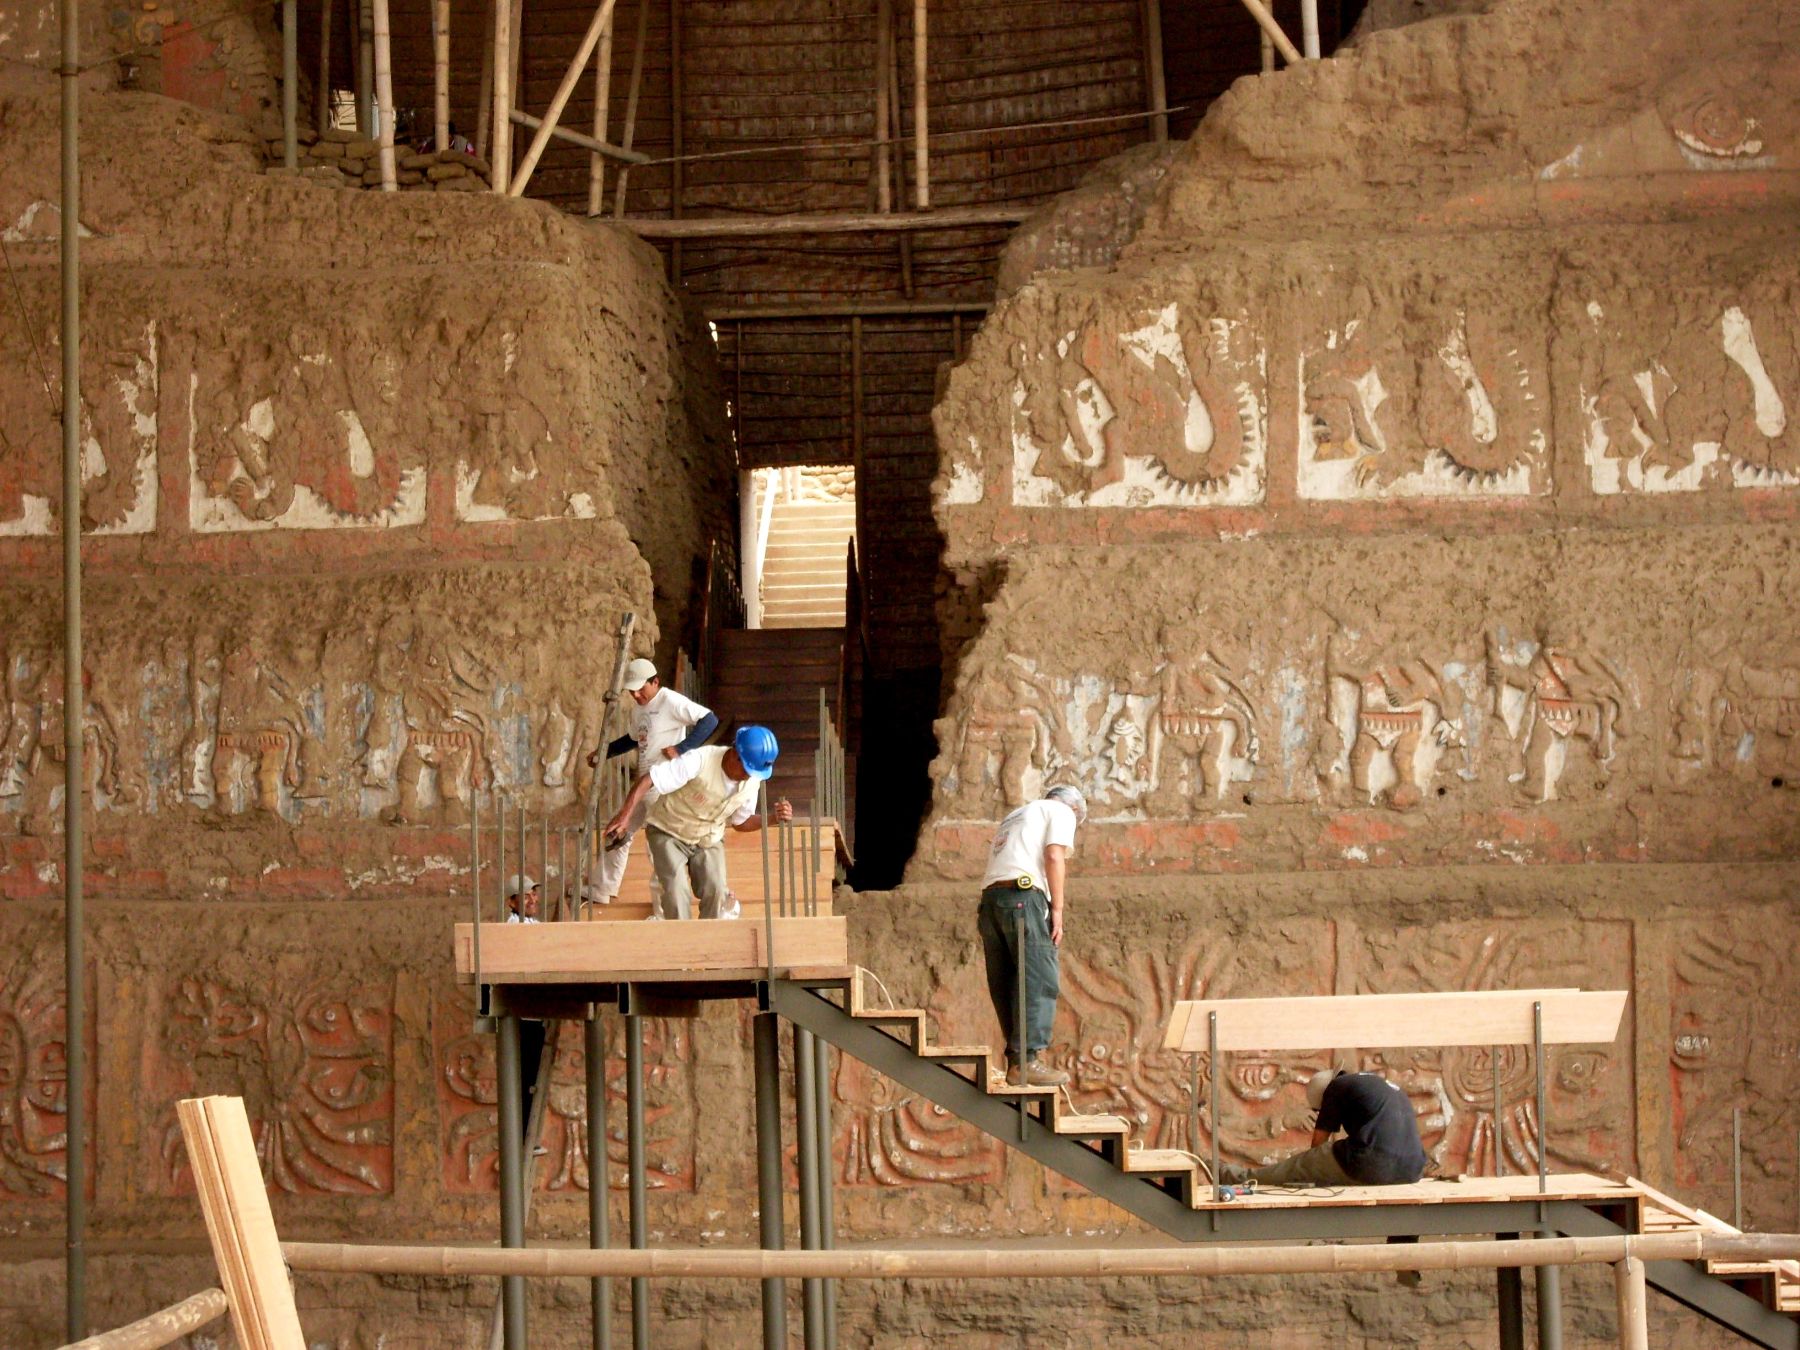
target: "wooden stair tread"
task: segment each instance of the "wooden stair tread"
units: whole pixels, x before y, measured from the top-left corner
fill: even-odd
[[[1059,1115],[1054,1124],[1055,1133],[1071,1135],[1129,1134],[1132,1123],[1122,1116],[1102,1114],[1086,1115]]]
[[[1198,1168],[1197,1160],[1185,1151],[1173,1149],[1137,1149],[1126,1152],[1121,1169],[1128,1173],[1156,1173],[1163,1174],[1187,1172],[1192,1173]]]
[[[993,1054],[989,1046],[983,1045],[928,1045],[917,1050],[919,1057],[929,1059],[966,1060],[987,1059]]]

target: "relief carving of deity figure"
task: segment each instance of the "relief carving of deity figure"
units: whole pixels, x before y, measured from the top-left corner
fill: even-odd
[[[1605,659],[1572,648],[1567,630],[1555,619],[1544,622],[1535,652],[1525,664],[1508,658],[1494,634],[1487,638],[1489,678],[1496,692],[1497,710],[1517,737],[1522,734],[1521,769],[1513,776],[1525,797],[1538,802],[1554,799],[1568,771],[1567,758],[1581,742],[1590,746],[1599,783],[1609,777],[1619,740],[1627,731],[1628,698],[1621,675]],[[1523,697],[1517,719],[1508,716],[1508,693]]]
[[[1232,663],[1225,661],[1194,623],[1165,626],[1160,642],[1167,661],[1155,677],[1159,699],[1150,725],[1148,753],[1158,784],[1145,803],[1153,815],[1197,814],[1214,808],[1233,782],[1248,776],[1260,755],[1254,712]]]
[[[479,662],[433,623],[396,617],[385,625],[377,641],[373,679],[376,701],[367,732],[363,784],[372,788],[398,787],[398,802],[383,817],[393,824],[418,823],[432,816],[429,804],[433,791],[446,824],[466,821],[470,795],[489,782],[491,722],[483,710],[494,680]]]
[[[1371,803],[1382,801],[1398,811],[1420,806],[1435,774],[1437,761],[1444,749],[1463,744],[1460,716],[1461,694],[1453,683],[1445,683],[1429,662],[1397,650],[1390,638],[1364,636],[1360,641],[1335,632],[1327,640],[1328,723],[1321,737],[1320,773],[1328,782],[1342,774],[1355,794]]]
[[[980,658],[958,682],[965,692],[961,733],[957,753],[957,797],[963,810],[973,818],[996,818],[1026,803],[1032,795],[1027,779],[1033,770],[1047,769],[1051,753],[1072,754],[1072,748],[1050,690],[1021,663],[1005,656]]]
[[[308,732],[305,713],[306,690],[298,680],[258,653],[255,645],[247,641],[234,645],[221,662],[217,703],[217,726],[211,764],[217,810],[230,814],[249,809],[272,815],[279,815],[284,789],[296,797],[305,796],[310,785],[317,792],[320,744]],[[291,657],[302,643],[283,643]]]

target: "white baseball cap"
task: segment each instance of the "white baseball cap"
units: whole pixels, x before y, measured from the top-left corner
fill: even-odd
[[[508,897],[520,895],[538,890],[538,884],[535,879],[527,875],[513,874],[507,879],[506,888]]]
[[[656,668],[651,661],[643,658],[635,658],[625,668],[622,687],[625,692],[636,692],[651,680],[657,678]]]

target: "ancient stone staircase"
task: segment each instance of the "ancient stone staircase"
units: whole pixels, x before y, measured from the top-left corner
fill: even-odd
[[[773,506],[761,576],[762,625],[767,629],[796,628],[841,628],[845,624],[846,550],[856,526],[854,502],[778,494]]]
[[[1125,1116],[1081,1113],[1065,1088],[1008,1086],[1001,1054],[986,1045],[933,1043],[926,1009],[891,1006],[876,976],[857,966],[847,980],[772,983],[769,1004],[779,1014],[1078,1184],[1183,1241],[1215,1240],[1225,1236],[1286,1240],[1528,1230],[1540,1225],[1575,1236],[1704,1227],[1733,1232],[1729,1226],[1630,1177],[1552,1176],[1549,1194],[1539,1195],[1537,1176],[1428,1180],[1409,1187],[1356,1188],[1322,1201],[1299,1194],[1220,1203],[1201,1159],[1187,1150],[1142,1147]],[[1790,1350],[1800,1345],[1800,1264],[1652,1262],[1646,1269],[1649,1285],[1756,1344]],[[1515,1223],[1520,1211],[1536,1215],[1536,1223]]]

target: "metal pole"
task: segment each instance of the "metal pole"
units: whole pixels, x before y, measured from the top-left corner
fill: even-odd
[[[500,1154],[501,1246],[508,1248],[524,1248],[524,1221],[521,1057],[519,1017],[508,1012],[499,1019],[497,1065]],[[506,1350],[526,1350],[526,1295],[523,1275],[502,1277],[503,1341]]]
[[[1216,1010],[1208,1013],[1209,1097],[1208,1120],[1212,1176],[1215,1202],[1222,1198],[1222,1189],[1219,1183],[1219,1167],[1220,1129],[1218,1099],[1218,1088],[1220,1075],[1217,1014]],[[1212,1216],[1213,1227],[1217,1227],[1217,1211]]]
[[[1741,1159],[1741,1140],[1742,1112],[1741,1108],[1734,1107],[1732,1113],[1732,1167],[1733,1225],[1742,1232],[1744,1228]]]
[[[1516,1267],[1499,1267],[1497,1271],[1498,1334],[1499,1350],[1524,1350],[1523,1283],[1521,1270]],[[1503,1234],[1496,1236],[1504,1240],[1518,1235]]]
[[[506,919],[505,835],[507,807],[505,796],[496,792],[496,823],[497,833],[496,856],[496,921],[504,923]]]
[[[297,85],[298,71],[297,0],[282,0],[282,106],[284,167],[291,171],[298,168],[297,131]]]
[[[547,922],[551,920],[547,899],[549,891],[548,861],[549,855],[549,824],[547,815],[540,819],[540,919]]]
[[[330,58],[332,14],[336,0],[319,0],[319,51],[318,74],[315,93],[315,130],[322,135],[331,125],[330,89]]]
[[[1545,1265],[1536,1269],[1536,1304],[1538,1328],[1538,1350],[1561,1350],[1563,1342],[1562,1331],[1562,1304],[1559,1266]],[[1556,1236],[1546,1230],[1541,1236]]]
[[[1547,1119],[1547,1103],[1543,1054],[1543,1022],[1541,1001],[1533,1003],[1534,1049],[1534,1060],[1536,1084],[1536,1105],[1538,1140],[1538,1178],[1540,1195],[1547,1190],[1547,1156],[1549,1148],[1549,1123]]]
[[[1492,1094],[1493,1174],[1497,1177],[1504,1175],[1502,1094],[1501,1047],[1495,1045],[1491,1048]]]
[[[558,828],[558,865],[557,874],[558,880],[557,921],[568,920],[571,916],[571,910],[576,906],[576,899],[570,894],[569,879],[569,827],[563,826]]]
[[[818,1103],[816,1115],[819,1212],[819,1244],[822,1250],[835,1250],[834,1187],[834,1159],[831,1097],[830,1046],[824,1039],[814,1037],[814,1049],[816,1058],[815,1081]],[[836,1350],[837,1332],[836,1301],[836,1280],[823,1280],[824,1308],[824,1350]]]
[[[1198,1097],[1200,1088],[1199,1077],[1199,1059],[1197,1055],[1188,1055],[1189,1081],[1189,1099],[1187,1128],[1188,1147],[1197,1157],[1199,1152],[1199,1112]]]
[[[470,865],[472,914],[472,958],[479,1013],[485,1011],[479,1006],[483,999],[482,992],[480,874],[480,832],[479,791],[471,791],[471,823]]]
[[[767,979],[772,983],[774,979],[773,934],[773,918],[774,896],[771,885],[771,872],[769,842],[769,809],[767,780],[758,787],[760,822],[759,837],[761,841],[764,890],[765,958]]]
[[[818,914],[819,888],[818,876],[821,863],[818,800],[816,794],[809,807],[810,838],[809,861],[806,884],[807,914],[815,918]]]
[[[1026,1002],[1028,980],[1026,950],[1026,925],[1022,905],[1015,919],[1015,960],[1016,978],[1015,1001],[1015,1054],[1012,1062],[1018,1071],[1020,1088],[1028,1086],[1028,1070],[1029,1058]],[[1028,1098],[1022,1093],[1018,1099],[1019,1119],[1019,1140],[1024,1141],[1028,1136]]]
[[[85,1250],[87,1183],[86,1061],[83,897],[84,819],[82,736],[85,708],[81,615],[81,451],[79,233],[79,78],[78,13],[76,0],[61,0],[61,206],[60,223],[62,383],[62,529],[64,601],[64,737],[65,885],[66,1327],[70,1342],[86,1336]]]
[[[767,1251],[784,1249],[782,1202],[782,1165],[777,1016],[770,1012],[759,1012],[753,1020],[758,1192],[760,1246]],[[770,1277],[761,1281],[763,1341],[764,1350],[786,1350],[786,1315],[783,1280]]]
[[[590,1004],[585,1025],[586,1108],[586,1144],[588,1156],[590,1248],[601,1249],[609,1247],[609,1167],[606,1119],[605,1047],[604,1028],[597,1005]],[[611,1278],[601,1277],[591,1280],[592,1342],[594,1350],[611,1350]]]
[[[682,20],[680,0],[668,0],[670,91],[670,217],[678,219],[682,216],[685,183],[684,166],[682,51]],[[678,289],[682,285],[683,269],[683,245],[678,239],[670,244],[670,275],[673,283]]]
[[[647,1249],[647,1220],[644,1075],[642,1016],[635,1011],[636,990],[632,989],[633,1010],[625,1017],[627,1072],[629,1207],[630,1246],[635,1250]],[[649,1281],[645,1276],[632,1279],[632,1334],[634,1350],[647,1350],[649,1342]]]
[[[793,1029],[794,1085],[796,1108],[796,1168],[800,1189],[801,1247],[806,1250],[819,1250],[819,1166],[817,1120],[816,1062],[813,1033],[796,1025]],[[802,1280],[803,1342],[806,1350],[823,1350],[823,1292],[820,1278],[807,1278]]]

